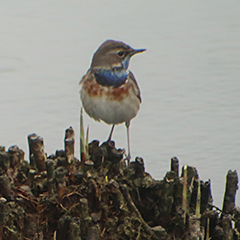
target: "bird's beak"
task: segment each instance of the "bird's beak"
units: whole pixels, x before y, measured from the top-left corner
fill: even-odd
[[[146,49],[133,49],[133,50],[130,54],[130,56],[132,56],[139,53],[146,51]]]

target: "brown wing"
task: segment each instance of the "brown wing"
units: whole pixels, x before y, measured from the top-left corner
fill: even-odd
[[[139,98],[140,102],[142,101],[141,99],[141,95],[140,90],[138,86],[137,82],[132,72],[130,71],[129,70],[129,75],[128,80],[133,83],[133,90],[138,98]]]

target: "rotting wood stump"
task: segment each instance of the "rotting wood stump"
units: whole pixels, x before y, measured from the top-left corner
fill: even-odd
[[[171,160],[171,171],[167,172],[162,180],[154,180],[150,174],[145,172],[144,160],[138,157],[127,166],[124,157],[124,150],[115,148],[114,142],[105,142],[101,145],[95,140],[88,145],[89,153],[85,154],[84,164],[74,157],[74,132],[71,127],[65,131],[65,150],[57,150],[55,154],[46,157],[43,139],[36,134],[28,135],[30,162],[24,160],[24,152],[16,146],[12,146],[6,152],[4,147],[0,147],[0,240],[32,239],[37,240],[97,240],[120,240],[131,239],[144,240],[151,239],[155,240],[172,239],[210,239],[214,240],[227,239],[240,239],[240,210],[235,205],[235,197],[238,186],[238,177],[236,171],[228,171],[223,207],[223,211],[213,205],[210,180],[204,182],[199,180],[197,171],[194,167],[188,166],[183,167],[181,177],[179,177],[179,161],[175,156]]]

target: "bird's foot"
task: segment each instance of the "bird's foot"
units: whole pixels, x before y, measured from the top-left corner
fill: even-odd
[[[125,161],[127,161],[127,165],[129,166],[131,158],[131,156],[129,152],[127,156],[126,155]]]

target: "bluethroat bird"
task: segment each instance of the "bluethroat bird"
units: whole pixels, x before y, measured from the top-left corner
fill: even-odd
[[[94,54],[90,68],[80,82],[82,86],[80,93],[82,104],[86,112],[89,116],[97,121],[101,120],[108,124],[112,125],[109,137],[107,141],[111,141],[113,131],[116,124],[125,123],[127,130],[127,134],[128,154],[127,158],[129,163],[131,157],[130,152],[130,144],[129,131],[130,121],[137,115],[141,102],[140,91],[135,78],[132,72],[128,70],[130,58],[134,55],[145,51],[147,49],[134,49],[121,41],[107,40],[101,45]]]

